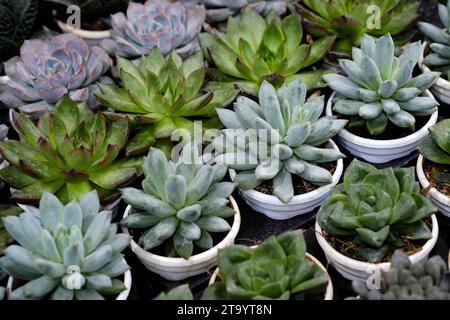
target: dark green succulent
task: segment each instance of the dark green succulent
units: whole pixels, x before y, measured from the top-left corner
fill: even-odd
[[[390,168],[378,170],[371,165],[355,159],[348,168],[345,174],[343,183],[335,187],[327,201],[322,205],[317,215],[317,220],[321,228],[328,234],[339,239],[343,238],[348,239],[356,246],[356,253],[362,258],[371,262],[381,261],[388,253],[389,249],[406,247],[407,243],[415,243],[429,239],[433,236],[426,220],[437,210],[426,197],[420,194],[420,189],[418,184],[415,180],[414,168]]]
[[[359,299],[366,300],[450,300],[450,289],[448,275],[448,267],[444,260],[439,256],[435,256],[425,261],[412,264],[407,254],[399,250],[393,255],[391,262],[391,269],[387,272],[382,271],[381,280],[381,288],[369,290],[366,282],[353,282],[352,286]]]
[[[312,293],[324,293],[329,279],[327,273],[306,257],[306,245],[303,235],[295,231],[282,234],[276,237],[272,236],[254,249],[239,244],[219,251],[218,262],[222,282],[218,282],[208,287],[204,294],[203,299],[208,300],[218,299],[249,300],[257,300],[278,299],[282,300],[295,299],[305,299]]]
[[[194,296],[193,295],[188,284],[186,284],[175,288],[165,293],[164,292],[159,295],[155,300],[179,300],[177,301],[186,300],[184,301],[194,300]]]

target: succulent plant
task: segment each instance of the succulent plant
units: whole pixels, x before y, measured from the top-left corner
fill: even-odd
[[[2,218],[6,229],[19,244],[9,246],[5,251],[5,256],[0,259],[0,267],[16,278],[27,282],[11,292],[10,299],[14,300],[43,299],[48,298],[52,300],[100,300],[104,299],[103,295],[117,295],[126,289],[124,283],[117,278],[123,275],[129,268],[121,253],[129,244],[131,238],[124,234],[117,234],[117,225],[111,223],[111,212],[107,211],[99,212],[100,204],[96,191],[84,195],[79,202],[72,202],[64,206],[53,194],[45,193],[40,202],[38,218],[26,211],[19,216]]]
[[[381,282],[381,288],[369,290],[365,282],[353,282],[352,286],[354,290],[359,296],[358,298],[364,300],[450,300],[450,294],[448,278],[448,268],[443,259],[439,256],[435,256],[423,262],[412,263],[405,252],[398,250],[393,256],[391,262],[391,268],[389,272],[382,271]]]
[[[13,122],[19,133],[20,141],[11,140],[0,142],[0,152],[10,165],[0,171],[0,178],[13,187],[12,198],[22,203],[37,203],[45,191],[56,194],[63,202],[80,199],[84,194],[93,190],[97,190],[104,204],[110,203],[119,197],[118,188],[132,182],[140,174],[142,163],[142,158],[125,158],[117,161],[119,153],[126,143],[128,136],[129,124],[127,119],[120,119],[109,123],[102,113],[93,114],[87,107],[79,106],[66,96],[59,103],[52,112],[46,112],[41,118],[37,126],[29,119],[18,113],[13,113]]]
[[[345,53],[351,53],[352,46],[360,46],[364,34],[368,34],[377,37],[390,33],[396,39],[396,44],[402,45],[408,42],[413,34],[410,31],[418,17],[418,12],[419,2],[414,0],[338,0],[303,0],[302,4],[297,4],[297,9],[302,16],[306,28],[308,32],[315,36],[336,35],[338,38],[335,46],[334,51]],[[371,8],[379,8],[378,12]],[[376,23],[379,17],[379,26]],[[374,15],[379,13],[379,16]]]
[[[431,231],[426,220],[437,210],[426,197],[420,194],[419,186],[415,179],[414,168],[390,168],[378,170],[373,166],[355,159],[346,170],[343,183],[335,187],[331,195],[321,207],[317,215],[317,220],[320,226],[325,232],[334,237],[349,239],[356,247],[355,253],[362,258],[370,262],[377,262],[382,260],[391,248],[400,248],[405,247],[407,243],[417,243],[431,238]]]
[[[450,144],[448,140],[450,133],[450,119],[446,119],[429,128],[429,132],[430,134],[423,140],[419,148],[422,155],[428,160],[432,162],[437,164],[450,165]]]
[[[264,18],[251,9],[246,9],[239,20],[232,17],[228,20],[228,25],[226,34],[218,31],[214,34],[202,33],[199,38],[205,55],[214,68],[209,69],[212,80],[221,83],[228,83],[232,86],[236,85],[246,92],[256,96],[263,80],[268,81],[277,87],[301,78],[309,89],[323,85],[320,77],[326,71],[310,69],[306,72],[298,73],[303,69],[310,67],[322,59],[333,45],[335,36],[324,37],[310,44],[302,44],[303,34],[303,29],[300,16],[294,14],[282,19],[273,13]]]
[[[63,7],[67,7],[75,5],[79,7],[81,10],[82,17],[91,18],[107,17],[112,14],[126,9],[129,2],[129,0],[45,0],[55,5],[59,5]]]
[[[128,188],[122,189],[123,200],[138,211],[122,220],[122,225],[127,228],[138,229],[149,229],[140,236],[139,244],[147,251],[166,243],[170,248],[169,255],[177,255],[187,259],[193,254],[194,244],[201,249],[208,250],[213,247],[213,240],[210,233],[220,233],[230,231],[231,227],[225,219],[233,217],[236,213],[229,205],[229,198],[235,187],[233,183],[221,182],[226,174],[228,168],[223,165],[213,165],[198,163],[198,156],[189,157],[199,151],[189,143],[182,151],[182,155],[178,162],[168,161],[164,153],[158,149],[152,147],[144,161],[144,170],[145,178],[142,184],[143,190]]]
[[[113,40],[107,39],[102,42],[102,46],[109,51],[126,58],[137,58],[150,53],[153,48],[158,48],[164,56],[174,50],[175,50],[182,56],[186,58],[199,50],[199,46],[197,36],[201,29],[205,19],[205,7],[191,3],[184,3],[179,1],[173,2],[169,0],[148,0],[143,4],[130,2],[126,15],[120,12],[112,16]]]
[[[419,60],[422,50],[421,42],[412,43],[398,58],[394,53],[394,43],[390,35],[383,36],[375,41],[372,37],[366,35],[362,42],[361,49],[353,48],[353,60],[343,59],[339,61],[340,65],[346,76],[334,74],[328,74],[323,76],[329,87],[338,94],[334,102],[334,111],[342,115],[353,117],[351,125],[365,125],[370,135],[379,135],[385,131],[389,121],[398,127],[414,129],[416,121],[415,116],[426,116],[436,112],[438,104],[434,98],[422,96],[426,90],[432,86],[439,77],[439,73],[433,72],[426,72],[413,78],[413,70]]]
[[[450,80],[450,1],[448,1],[447,5],[439,4],[439,13],[440,19],[444,27],[444,29],[425,22],[419,22],[419,27],[422,33],[433,42],[430,45],[432,52],[424,58],[423,63],[434,70],[442,72],[442,74]]]
[[[126,149],[128,154],[138,154],[146,151],[158,141],[164,144],[178,128],[187,130],[193,134],[194,126],[194,120],[202,120],[202,125],[204,129],[221,127],[217,118],[215,109],[225,107],[232,103],[239,90],[223,88],[210,92],[204,91],[205,71],[202,54],[198,53],[184,61],[175,52],[164,58],[158,50],[153,50],[150,55],[141,59],[139,67],[122,58],[118,58],[118,65],[123,85],[123,89],[113,85],[99,84],[102,92],[97,98],[106,106],[118,113],[107,113],[107,117],[114,118],[127,116],[137,131],[136,135],[131,139]]]
[[[92,106],[96,100],[93,94],[96,90],[95,82],[111,80],[102,77],[109,68],[112,62],[105,50],[97,46],[90,48],[83,39],[70,34],[64,34],[45,39],[27,40],[21,48],[21,55],[13,58],[5,63],[5,72],[9,79],[7,84],[8,90],[0,96],[0,100],[10,107],[17,108],[24,113],[42,113],[52,108],[64,95],[69,94],[75,100],[79,102],[85,102]]]
[[[166,293],[162,293],[155,299],[158,300],[176,300],[180,301],[185,300],[185,301],[194,300],[194,297],[192,293],[188,284],[186,284],[175,288]]]
[[[4,254],[3,253],[6,247],[14,241],[14,239],[8,234],[2,221],[0,221],[0,256]],[[12,216],[16,216],[23,212],[22,211],[19,207],[18,207],[11,205],[0,205],[0,217]],[[2,300],[1,297],[0,300]]]
[[[230,168],[241,170],[234,179],[240,189],[251,189],[256,187],[266,180],[273,180],[274,195],[287,204],[294,195],[292,175],[296,175],[305,180],[317,185],[325,185],[332,182],[332,176],[329,171],[316,164],[335,161],[344,157],[340,152],[322,145],[335,135],[347,124],[347,120],[337,120],[333,117],[326,117],[320,118],[324,108],[324,96],[317,97],[305,102],[307,91],[305,86],[299,79],[286,86],[282,86],[277,92],[273,86],[266,82],[261,85],[259,96],[259,105],[248,98],[240,96],[234,106],[234,112],[226,109],[217,109],[219,117],[227,129],[223,130],[222,135],[216,138],[213,144],[218,155],[215,159],[217,163],[226,163]]]
[[[26,40],[31,37],[37,19],[39,0],[0,0],[0,60],[4,61],[16,55],[25,39]]]
[[[202,4],[207,8],[206,12],[207,20],[212,23],[219,23],[227,21],[231,17],[240,14],[244,9],[248,7],[254,10],[265,17],[270,11],[274,11],[279,16],[283,15],[287,12],[289,3],[294,2],[291,0],[218,0],[191,0]]]
[[[218,257],[219,275],[223,282],[217,282],[207,288],[202,299],[209,300],[215,299],[258,300],[277,299],[281,300],[296,299],[304,299],[313,294],[324,293],[329,280],[326,272],[306,257],[306,244],[302,233],[291,231],[278,236],[272,236],[253,249],[242,245],[235,245],[220,251]]]

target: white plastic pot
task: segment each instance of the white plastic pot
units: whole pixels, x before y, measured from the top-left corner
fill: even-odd
[[[315,230],[317,240],[324,252],[329,263],[345,278],[352,281],[365,281],[372,275],[381,270],[389,271],[390,267],[390,262],[380,263],[377,264],[359,261],[348,257],[335,250],[327,241],[323,235],[322,230],[318,223],[316,223]],[[421,250],[409,256],[412,263],[420,262],[426,260],[437,242],[439,231],[438,222],[436,216],[432,215],[431,217],[432,221],[432,238],[425,243]]]
[[[450,82],[445,79],[441,77],[442,78],[439,78],[431,89],[431,91],[435,97],[439,99],[441,101],[447,104],[450,104]],[[432,70],[427,66],[423,64],[423,50],[421,58],[419,62],[419,68],[424,72],[431,72]]]
[[[332,281],[328,273],[327,273],[328,279],[328,283],[325,294],[324,300],[333,300],[333,297],[334,293]],[[309,259],[320,268],[324,271],[327,272],[327,271],[325,267],[323,266],[319,260],[318,260],[313,256],[308,253],[306,253],[307,258]],[[212,275],[209,282],[209,286],[216,282],[220,271],[217,267],[215,271]]]
[[[131,290],[132,280],[132,276],[130,270],[128,270],[124,275],[124,284],[126,288],[126,289],[119,294],[115,300],[119,300],[123,301],[127,299]],[[11,276],[10,276],[7,283],[7,287],[6,289],[8,300],[14,288],[15,283],[15,279]]]
[[[84,39],[95,40],[101,40],[106,39],[111,37],[111,32],[110,30],[100,31],[94,31],[79,29],[74,28],[59,20],[55,20],[58,26],[63,32],[67,33],[71,33]]]
[[[230,201],[235,212],[234,221],[231,230],[221,242],[211,249],[196,255],[191,256],[189,259],[168,257],[157,255],[149,252],[140,247],[133,239],[131,242],[131,248],[132,250],[147,269],[159,275],[165,279],[172,281],[180,281],[190,277],[205,273],[215,266],[217,262],[218,251],[234,244],[235,239],[239,231],[241,220],[240,211],[234,198],[230,197]],[[125,219],[133,210],[131,206],[128,206],[124,214]],[[128,229],[124,228],[124,233],[129,234]]]
[[[428,129],[436,123],[438,118],[438,111],[437,111],[431,115],[429,121],[418,131],[408,136],[402,138],[389,140],[379,140],[363,138],[352,133],[345,129],[342,130],[338,135],[338,142],[353,155],[370,162],[379,164],[384,163],[407,156],[417,149],[421,142],[428,135]],[[333,116],[332,107],[336,93],[333,94],[328,101],[326,109],[326,116]],[[433,97],[430,91],[427,90],[424,95],[428,97]]]
[[[441,213],[450,218],[450,198],[433,187],[428,190],[428,195],[433,203],[438,208]],[[424,189],[428,189],[430,187],[430,183],[425,174],[423,168],[424,158],[421,154],[417,161],[416,170],[419,181],[421,185]]]
[[[310,192],[303,194],[294,196],[292,200],[287,204],[284,203],[275,196],[262,193],[253,189],[251,190],[239,190],[239,194],[252,209],[267,216],[272,219],[277,220],[286,220],[301,215],[309,213],[322,204],[328,196],[332,188],[339,183],[344,167],[343,159],[337,160],[337,166],[333,176],[333,180],[331,184],[320,187]],[[236,170],[230,169],[229,171],[231,179],[234,180],[236,176]],[[329,146],[336,150],[340,150],[332,140],[329,140]]]

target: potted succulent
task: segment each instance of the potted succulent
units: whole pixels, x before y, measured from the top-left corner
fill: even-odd
[[[324,107],[324,97],[313,97],[306,102],[307,89],[299,79],[281,88],[277,91],[270,83],[263,82],[259,92],[259,103],[242,96],[238,98],[233,111],[225,109],[217,109],[219,117],[226,128],[213,142],[216,154],[215,161],[229,166],[231,177],[240,190],[240,195],[254,210],[262,213],[273,219],[282,220],[310,212],[326,199],[332,187],[338,183],[343,171],[343,155],[331,139],[347,124],[347,120],[338,120],[333,117],[321,117]]]
[[[335,37],[329,36],[319,39],[311,44],[303,42],[303,30],[300,16],[295,14],[282,19],[272,12],[265,19],[253,10],[248,8],[243,13],[240,19],[229,17],[226,34],[218,31],[213,34],[207,33],[201,33],[200,40],[204,54],[212,67],[208,70],[210,77],[215,81],[210,84],[211,87],[221,86],[225,83],[232,87],[237,86],[246,93],[256,96],[262,82],[266,80],[278,88],[285,83],[289,83],[297,79],[302,79],[309,89],[325,86],[320,77],[327,71],[317,70],[312,67],[326,55],[334,43]]]
[[[296,4],[297,11],[302,15],[304,24],[307,31],[315,36],[336,35],[338,39],[332,51],[343,54],[351,54],[353,47],[360,47],[364,34],[368,34],[377,37],[390,33],[395,39],[396,45],[401,46],[407,43],[413,35],[411,29],[414,25],[418,17],[419,1],[403,0],[395,0],[391,1],[379,0],[364,1],[344,0],[339,1],[317,0],[305,0],[300,3]],[[371,10],[375,5],[379,10],[379,27],[375,25],[376,19],[371,20],[371,16],[376,12]],[[369,23],[373,21],[374,27]]]
[[[322,264],[306,252],[306,244],[302,233],[295,231],[291,231],[278,236],[272,236],[253,249],[239,244],[219,251],[218,268],[211,278],[210,283],[203,295],[202,299],[207,300],[262,300],[274,299],[285,300],[306,300],[314,298],[333,300],[333,288],[331,280]]]
[[[107,21],[110,15],[126,9],[129,2],[129,0],[44,0],[50,4],[50,7],[56,9],[56,14],[55,18],[56,22],[62,31],[68,33],[72,33],[85,39],[99,40],[111,37],[110,26],[110,22]],[[79,6],[82,22],[82,29],[76,29],[64,22],[68,15],[67,9],[73,6]]]
[[[194,300],[194,297],[190,288],[188,284],[184,284],[174,288],[167,292],[164,292],[159,295],[158,296],[155,300],[168,300],[187,301]]]
[[[28,40],[21,46],[21,54],[11,59],[5,63],[5,72],[8,79],[6,84],[7,88],[0,96],[0,100],[10,108],[14,108],[25,114],[38,115],[52,109],[59,100],[68,94],[74,101],[87,103],[92,109],[96,106],[94,94],[97,89],[96,82],[111,82],[112,80],[103,76],[110,68],[112,61],[105,50],[97,46],[89,47],[84,40],[71,34],[64,34],[47,38]]]
[[[428,133],[428,128],[436,123],[438,115],[437,107],[438,103],[427,89],[431,87],[439,77],[439,73],[426,72],[413,78],[414,67],[419,60],[422,50],[420,42],[412,43],[399,57],[395,57],[394,42],[389,34],[376,40],[366,35],[362,41],[361,49],[353,48],[353,60],[342,59],[339,64],[346,76],[335,74],[329,74],[322,76],[334,92],[327,104],[326,113],[329,116],[337,114],[342,118],[350,119],[348,127],[339,133],[338,139],[349,152],[356,156],[373,163],[385,163],[408,155],[416,150],[421,141]]]
[[[442,76],[437,81],[432,90],[433,94],[443,102],[448,104],[450,101],[450,84],[449,80],[450,64],[450,1],[448,1],[447,6],[439,3],[439,16],[444,28],[442,29],[429,23],[423,22],[419,22],[419,27],[422,32],[429,40],[431,42],[429,46],[432,52],[430,53],[421,61],[420,66],[424,71],[430,71],[430,69],[441,72]]]
[[[145,177],[142,183],[143,190],[128,188],[122,189],[123,200],[129,204],[122,221],[125,232],[132,228],[133,239],[131,243],[131,249],[148,269],[168,280],[177,281],[206,272],[215,265],[218,251],[233,244],[240,227],[240,216],[239,209],[231,194],[236,186],[232,183],[222,181],[227,171],[226,166],[220,165],[213,166],[197,161],[198,157],[190,158],[188,153],[192,150],[189,143],[183,150],[182,157],[176,162],[168,161],[164,153],[159,149],[151,148],[143,166]],[[213,237],[210,233],[217,234]]]
[[[415,177],[413,168],[390,168],[378,170],[371,165],[355,159],[348,168],[344,176],[344,183],[336,186],[328,199],[321,207],[317,215],[316,232],[317,240],[324,251],[328,261],[346,278],[352,280],[365,280],[374,272],[379,269],[388,270],[390,266],[389,260],[395,248],[400,248],[408,253],[413,263],[424,260],[433,248],[437,240],[439,230],[436,217],[433,213],[437,211],[427,198],[420,194],[420,189]]]
[[[138,58],[151,52],[153,48],[157,48],[164,55],[176,50],[178,54],[184,58],[188,57],[200,49],[197,37],[201,29],[205,19],[205,7],[191,2],[164,0],[149,0],[142,4],[140,3],[130,2],[126,15],[120,12],[112,16],[112,39],[104,39],[100,44],[110,53],[122,57],[131,59]]]
[[[369,289],[366,282],[356,281],[352,283],[353,289],[358,296],[354,299],[363,300],[450,300],[450,293],[448,281],[448,267],[444,260],[439,256],[435,256],[422,262],[413,263],[410,259],[404,252],[399,250],[393,256],[391,262],[391,270],[382,272],[380,281],[381,287],[374,289]]]
[[[101,93],[96,96],[105,106],[114,111],[105,113],[111,119],[123,118],[127,117],[135,131],[126,148],[127,154],[137,154],[146,153],[151,146],[168,149],[172,148],[171,135],[177,131],[185,130],[190,133],[192,138],[195,120],[202,121],[202,129],[215,128],[220,128],[220,122],[217,118],[215,109],[226,107],[233,102],[238,93],[236,89],[223,88],[212,91],[206,91],[204,86],[206,69],[204,65],[202,53],[198,53],[183,61],[177,53],[173,52],[165,57],[157,50],[152,50],[151,54],[141,59],[138,67],[126,59],[118,58],[118,67],[123,86],[119,87],[109,84],[100,84]]]
[[[450,132],[450,120],[447,119],[442,121],[430,128],[430,134],[427,136],[419,147],[420,155],[418,159],[416,168],[419,181],[428,194],[432,201],[444,215],[450,217],[450,193],[448,189],[449,184],[450,146],[448,139]]]
[[[20,203],[37,204],[45,191],[53,193],[65,203],[75,200],[79,200],[87,193],[96,189],[104,205],[110,204],[118,199],[120,195],[118,188],[128,185],[141,174],[142,158],[119,158],[119,154],[127,142],[129,127],[128,119],[119,119],[115,121],[108,121],[102,113],[93,114],[87,107],[76,103],[66,96],[58,104],[51,112],[47,112],[41,117],[37,126],[28,118],[18,113],[13,113],[13,121],[19,133],[20,141],[12,140],[0,142],[0,152],[10,165],[0,170],[0,178],[15,189],[12,192],[12,198]]]
[[[5,228],[19,244],[7,247],[4,257],[0,258],[0,267],[11,275],[8,284],[8,298],[12,300],[44,299],[57,300],[103,300],[107,295],[119,300],[126,300],[131,288],[131,274],[122,252],[129,244],[130,239],[128,235],[117,233],[117,225],[111,223],[111,212],[107,211],[99,212],[100,204],[96,191],[84,195],[79,202],[72,202],[64,206],[53,194],[45,193],[41,200],[39,208],[39,216],[35,216],[27,212],[22,213],[19,217],[10,216],[3,219]]]

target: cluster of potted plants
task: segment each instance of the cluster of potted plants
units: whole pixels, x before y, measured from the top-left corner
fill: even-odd
[[[345,279],[352,280],[359,299],[449,299],[448,288],[443,287],[446,265],[436,258],[427,260],[437,241],[439,230],[437,212],[450,216],[450,119],[439,119],[439,102],[450,103],[450,85],[446,84],[450,67],[450,5],[439,4],[439,15],[445,29],[424,22],[417,25],[427,41],[412,42],[419,2],[406,0],[386,1],[205,0],[89,1],[0,1],[0,18],[12,21],[1,34],[0,56],[4,62],[0,100],[8,111],[0,131],[0,177],[11,196],[9,206],[0,206],[0,279],[7,288],[0,289],[0,299],[127,299],[132,281],[124,250],[128,248],[149,271],[167,280],[179,282],[210,271],[211,278],[201,299],[333,299],[333,284],[326,267],[308,252],[301,229],[274,235],[252,247],[238,245],[243,201],[255,211],[277,221],[316,213],[315,236],[328,261]],[[381,290],[371,291],[363,285],[372,272],[380,270],[387,281]],[[194,299],[187,285],[159,295],[159,299]],[[418,156],[416,169],[391,167],[390,161]],[[379,28],[372,28],[371,6],[380,8]],[[70,25],[79,8],[82,29]],[[40,21],[37,12],[50,16],[49,21]]]

